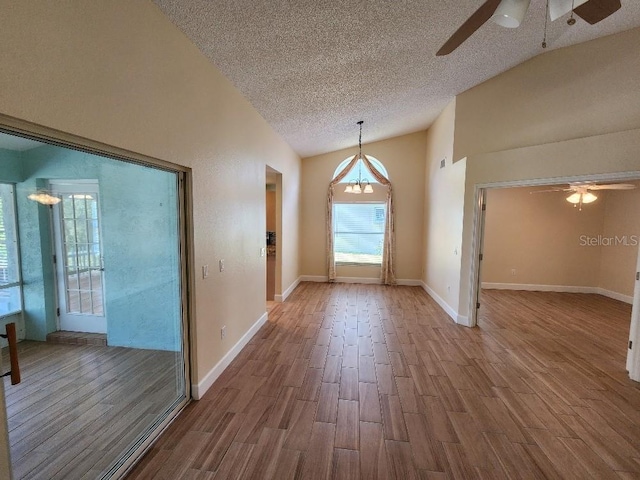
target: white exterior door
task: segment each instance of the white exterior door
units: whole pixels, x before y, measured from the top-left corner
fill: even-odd
[[[54,221],[54,237],[56,252],[56,267],[60,330],[96,333],[107,333],[107,322],[104,304],[105,293],[104,286],[104,273],[98,183],[94,181],[71,182],[59,181],[51,181],[51,190],[63,200],[53,207]]]

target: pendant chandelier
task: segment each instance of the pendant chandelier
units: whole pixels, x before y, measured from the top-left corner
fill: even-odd
[[[367,179],[363,179],[361,175],[362,165],[364,161],[363,159],[362,150],[361,137],[362,139],[362,127],[363,121],[358,121],[357,123],[359,126],[360,131],[359,135],[359,139],[358,168],[359,166],[358,175],[358,181],[350,181],[345,189],[345,193],[351,193],[356,194],[367,193],[365,194],[373,193],[373,189],[371,183]]]

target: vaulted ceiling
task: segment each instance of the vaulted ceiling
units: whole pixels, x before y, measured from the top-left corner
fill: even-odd
[[[454,96],[545,51],[541,47],[545,21],[545,0],[532,0],[524,22],[516,29],[506,29],[489,21],[458,49],[448,56],[436,57],[435,53],[455,30],[482,4],[481,0],[153,0],[171,20],[247,98],[276,131],[303,157],[357,145],[357,120],[364,120],[363,143],[426,129]],[[622,9],[603,21],[591,26],[580,18],[574,26],[567,25],[568,15],[548,25],[547,51],[575,44],[640,26],[640,0],[622,0]]]

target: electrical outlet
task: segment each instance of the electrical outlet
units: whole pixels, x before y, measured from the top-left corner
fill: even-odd
[[[220,259],[219,262],[219,268],[220,272],[223,272],[225,269],[225,263],[224,259]]]
[[[226,337],[226,325],[221,328],[221,340],[224,340]]]
[[[511,275],[514,276],[516,276],[516,269],[512,269],[511,271]]]
[[[202,268],[202,273],[203,279],[204,279],[208,278],[209,274],[209,266],[207,265],[203,265]]]

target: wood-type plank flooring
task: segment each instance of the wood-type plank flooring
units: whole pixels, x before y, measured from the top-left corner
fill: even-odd
[[[596,295],[489,291],[483,293],[480,327],[472,329],[455,325],[420,287],[388,287],[372,285],[302,283],[288,300],[271,308],[268,321],[199,402],[191,403],[128,476],[132,479],[410,479],[640,479],[640,388],[628,378],[624,367],[631,306]]]
[[[18,344],[22,383],[12,386],[8,378],[4,378],[13,474],[15,480],[28,479],[95,479],[110,466],[135,439],[155,421],[178,396],[176,382],[181,368],[176,353],[171,352],[85,345],[69,345],[25,341]],[[7,348],[2,350],[3,365],[9,365]]]

